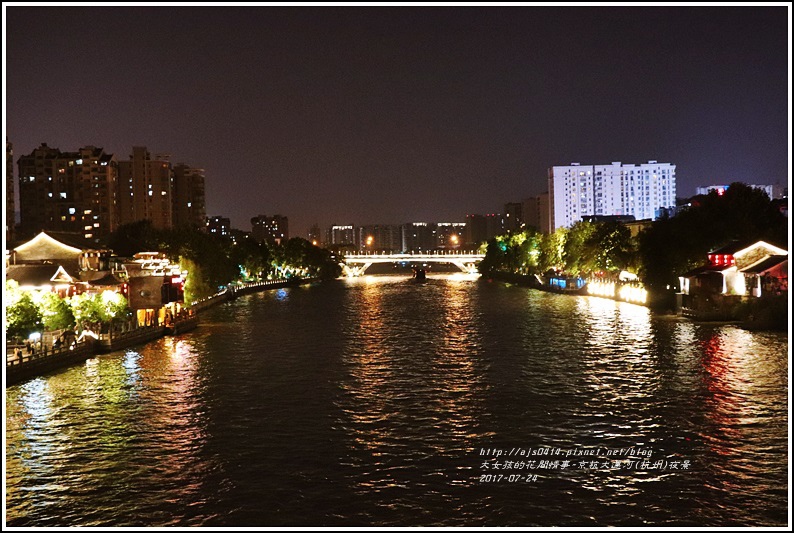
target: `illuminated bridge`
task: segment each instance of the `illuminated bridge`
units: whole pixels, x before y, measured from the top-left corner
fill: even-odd
[[[452,251],[448,252],[422,253],[383,253],[357,254],[345,255],[342,264],[344,274],[351,277],[360,276],[374,263],[404,263],[415,264],[442,263],[453,264],[466,273],[477,273],[476,266],[485,256],[484,254]]]

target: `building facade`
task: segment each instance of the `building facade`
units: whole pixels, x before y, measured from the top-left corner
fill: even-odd
[[[224,237],[231,235],[231,224],[229,218],[218,216],[213,216],[211,217],[207,217],[206,222],[206,232],[212,235],[218,235]]]
[[[437,233],[436,224],[423,222],[414,222],[412,223],[406,223],[401,226],[401,243],[402,251],[406,253],[415,252],[427,252],[435,249],[437,245]]]
[[[204,226],[206,217],[205,194],[205,178],[203,169],[191,167],[181,163],[173,166],[173,226],[198,228]]]
[[[528,198],[523,201],[523,214],[525,227],[531,227],[540,232],[546,234],[551,232],[551,226],[549,204],[549,194],[547,192],[536,196]]]
[[[525,225],[523,209],[523,203],[514,202],[505,204],[504,209],[504,231],[511,233],[516,233],[524,230]]]
[[[145,146],[135,146],[129,160],[119,162],[118,195],[119,201],[120,223],[125,224],[142,220],[150,220],[153,226],[160,229],[171,229],[173,225],[173,171],[168,154],[156,154],[152,156]]]
[[[328,228],[326,237],[325,246],[348,246],[355,245],[355,239],[354,226],[350,224],[348,225],[332,225]]]
[[[437,222],[436,241],[436,248],[442,250],[455,250],[459,249],[465,245],[465,240],[466,222]]]
[[[20,206],[20,237],[29,237],[45,230],[57,231],[78,234],[92,242],[103,242],[120,224],[117,198],[118,164],[114,155],[105,153],[103,149],[92,146],[83,147],[76,152],[62,152],[43,143],[30,154],[18,158]]]
[[[636,220],[645,219],[655,220],[662,210],[676,207],[675,165],[653,161],[637,165],[614,162],[608,165],[583,165],[576,163],[566,166],[554,166],[549,169],[548,174],[551,231],[561,227],[569,227],[588,215],[607,215],[633,216]]]
[[[321,229],[319,225],[316,223],[311,226],[308,232],[307,236],[309,241],[315,246],[321,246],[323,241]]]
[[[289,239],[288,222],[288,217],[276,214],[272,216],[260,215],[251,219],[252,229],[252,237],[256,240],[262,242],[268,242],[272,244],[281,244],[285,242]]]
[[[358,249],[362,252],[397,252],[401,251],[401,231],[400,226],[387,224],[372,225],[360,226],[355,228]]]
[[[501,214],[496,214],[495,213],[482,215],[474,214],[466,215],[465,236],[465,242],[468,247],[475,248],[497,235],[503,234],[504,230],[503,218]]]
[[[15,199],[14,173],[13,170],[13,144],[6,139],[6,226],[5,230],[6,240],[6,247],[9,248],[14,239],[15,219],[16,206]]]

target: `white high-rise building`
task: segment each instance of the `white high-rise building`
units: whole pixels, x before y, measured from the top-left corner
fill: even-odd
[[[659,216],[662,209],[673,208],[676,204],[675,165],[648,160],[648,163],[637,165],[616,162],[606,165],[582,165],[574,162],[567,166],[555,166],[550,168],[548,173],[551,231],[561,227],[568,227],[588,216],[633,216],[636,220],[649,219],[654,220]]]

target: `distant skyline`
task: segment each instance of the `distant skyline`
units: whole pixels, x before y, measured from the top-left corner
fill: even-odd
[[[207,214],[229,217],[233,227],[250,231],[250,218],[261,214],[289,216],[290,236],[305,236],[311,225],[463,221],[466,214],[501,212],[503,205],[546,191],[546,169],[575,162],[586,164],[662,162],[676,164],[678,196],[692,196],[697,186],[738,181],[759,185],[790,182],[789,6],[638,7],[510,6],[393,7],[147,6],[22,6],[5,3],[5,134],[14,146],[15,160],[44,143],[68,152],[92,144],[126,160],[135,144],[206,171]]]

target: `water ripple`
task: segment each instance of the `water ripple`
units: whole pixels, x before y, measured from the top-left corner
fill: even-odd
[[[452,276],[432,277],[423,285],[394,275],[252,294],[207,312],[196,332],[91,359],[83,364],[6,389],[6,524],[14,526],[675,526],[779,526],[787,523],[788,337],[654,316],[647,308],[595,298],[561,296]],[[557,449],[554,455],[495,457],[493,451]],[[675,463],[676,468],[639,468],[641,461]],[[634,467],[615,466],[636,459]],[[575,456],[590,450],[598,456]]]

